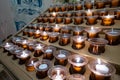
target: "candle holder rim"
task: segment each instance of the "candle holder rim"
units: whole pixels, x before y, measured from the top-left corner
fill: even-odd
[[[92,72],[98,75],[106,76],[110,76],[114,74],[115,74],[116,70],[114,66],[109,63],[102,60],[102,63],[100,64],[106,64],[107,67],[111,67],[109,68],[111,71],[111,68],[113,72],[108,73],[110,74],[106,73],[101,73],[96,71],[95,66],[96,65],[92,66],[94,65],[92,64],[97,64],[98,62],[94,60],[90,62],[89,61],[88,67]],[[94,70],[93,68],[94,66]]]
[[[68,80],[73,80],[73,79],[77,80],[81,79],[79,80],[85,80],[85,76],[80,74],[75,73],[77,74],[72,74],[68,76]]]
[[[105,39],[101,38],[92,38],[88,39],[88,41],[89,42],[94,45],[104,45],[108,43],[109,42]]]
[[[40,59],[36,58],[30,58],[25,64],[25,66],[29,66],[29,65],[31,62],[32,60],[34,62],[33,65],[33,67],[35,62],[36,62]]]
[[[47,70],[52,66],[50,60],[44,59],[40,59],[42,60],[38,60],[38,61],[34,63],[34,66],[37,71],[46,71]],[[39,69],[39,66],[42,64],[46,64],[47,66],[47,68],[43,69]]]
[[[22,50],[18,55],[17,53],[16,57],[21,58],[25,58],[30,56],[31,52],[32,51],[24,50],[23,49],[23,51]],[[24,53],[23,52],[24,51],[27,52],[24,54],[26,54],[28,55],[24,57],[20,56]]]
[[[71,38],[75,41],[77,41],[77,37],[78,38],[84,39],[81,41],[85,41],[87,38],[84,36],[74,36]]]
[[[102,29],[98,27],[94,27],[93,31],[94,29],[96,32],[96,33],[101,31]],[[88,27],[84,29],[86,32],[90,32],[91,31],[91,27]]]
[[[74,65],[77,66],[83,66],[87,64],[88,63],[88,59],[85,57],[81,55],[77,54],[73,54],[73,55],[68,56],[68,61],[69,63]],[[82,59],[81,58],[85,61],[81,63],[76,62],[76,63],[71,60],[76,59],[74,57]]]
[[[53,79],[52,74],[51,74],[53,71],[62,69],[63,73],[64,71],[64,76],[62,77],[63,79],[64,80],[66,77],[68,73],[67,69],[65,69],[67,68],[61,65],[57,65],[52,67],[48,70],[47,74],[48,72],[48,77],[51,79]]]
[[[109,35],[116,36],[120,35],[120,30],[116,30],[114,29],[114,30],[104,30],[103,32]],[[112,33],[112,32],[114,32]],[[114,33],[114,34],[113,33]]]

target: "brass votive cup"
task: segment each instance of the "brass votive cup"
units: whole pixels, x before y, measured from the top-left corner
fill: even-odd
[[[54,23],[55,21],[55,17],[49,17],[49,23]]]
[[[87,20],[86,23],[88,25],[92,25],[97,24],[97,16],[87,16],[86,19]]]
[[[102,38],[92,38],[87,40],[90,42],[90,45],[88,49],[89,52],[95,55],[99,55],[105,52],[105,46],[108,42],[108,41]]]
[[[83,17],[74,17],[74,24],[78,25],[83,23]]]
[[[103,1],[97,1],[95,4],[97,9],[100,9],[105,7],[105,2]]]
[[[68,61],[71,65],[69,69],[70,74],[84,74],[86,70],[85,66],[88,62],[87,58],[78,54],[72,54],[74,55],[70,55],[68,58]]]
[[[41,31],[40,40],[44,41],[48,39],[49,38],[48,33],[48,32],[43,31],[42,33]]]
[[[55,19],[57,24],[64,22],[63,21],[63,17],[56,17],[56,19]]]
[[[76,36],[83,35],[83,28],[76,27],[72,29],[73,31],[73,36]]]
[[[49,41],[50,43],[54,43],[54,42],[58,41],[59,37],[59,33],[57,32],[53,32],[49,34]]]
[[[58,50],[58,52],[54,53],[55,60],[54,65],[59,65],[66,66],[68,62],[67,60],[69,55],[70,55],[70,52],[66,50]]]
[[[110,5],[110,7],[118,7],[120,4],[120,0],[111,0]]]

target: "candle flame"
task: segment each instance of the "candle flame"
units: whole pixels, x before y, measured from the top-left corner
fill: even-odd
[[[60,70],[57,70],[57,75],[56,73],[55,79],[52,80],[64,80],[62,78],[62,74],[60,74]]]
[[[23,44],[26,44],[27,42],[27,40],[25,40],[24,39]]]
[[[31,61],[31,64],[34,64],[34,61]]]
[[[98,64],[101,64],[101,60],[98,58],[97,60]]]
[[[36,48],[38,49],[42,49],[42,48],[41,44],[38,44]]]
[[[56,13],[55,12],[51,13],[54,15],[52,16],[56,16]]]
[[[91,30],[94,30],[94,27],[92,25]]]
[[[41,32],[38,30],[36,30],[36,34],[39,34]]]
[[[91,10],[89,8],[87,12],[90,13],[91,13]]]

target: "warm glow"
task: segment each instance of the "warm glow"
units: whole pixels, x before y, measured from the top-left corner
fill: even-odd
[[[62,78],[62,74],[60,74],[60,70],[57,70],[57,75],[56,73],[55,79],[52,80],[64,80]]]
[[[36,30],[36,32],[34,33],[39,34],[40,32],[40,30]]]
[[[94,30],[94,27],[92,25],[91,30]]]
[[[26,44],[27,42],[27,40],[25,40],[21,43]]]
[[[39,43],[36,47],[36,49],[42,49],[42,47]]]
[[[23,51],[21,55],[21,57],[27,57],[29,55],[25,52],[27,51]]]
[[[98,58],[97,60],[98,64],[101,64],[101,60]]]
[[[6,42],[5,47],[10,47],[11,46],[8,42],[7,44]]]
[[[52,16],[56,16],[56,13],[55,12],[51,13],[54,15]]]
[[[47,35],[47,31],[46,33],[44,30],[43,35]]]
[[[31,64],[34,64],[34,61],[32,59]]]

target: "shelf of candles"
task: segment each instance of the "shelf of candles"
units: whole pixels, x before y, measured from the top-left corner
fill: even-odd
[[[1,51],[4,53],[1,53],[1,57],[0,59],[3,61],[7,61],[7,63],[11,64],[15,66],[20,70],[21,70],[28,76],[33,79],[43,79],[48,80],[50,79],[55,80],[52,78],[59,78],[64,80],[65,79],[71,74],[75,73],[80,75],[81,74],[85,79],[86,80],[94,80],[95,76],[94,78],[93,75],[97,76],[96,79],[99,80],[104,80],[104,78],[106,78],[110,80],[119,80],[119,76],[115,75],[115,69],[112,65],[107,62],[109,60],[103,59],[100,56],[98,60],[97,58],[96,60],[97,56],[92,57],[88,55],[85,52],[77,51],[76,50],[77,54],[73,52],[76,52],[69,47],[71,49],[66,49],[66,46],[64,49],[61,47],[57,45],[56,46],[58,47],[53,47],[56,45],[50,46],[49,46],[48,42],[45,44],[41,43],[41,42],[36,40],[36,44],[33,45],[34,49],[40,47],[40,50],[43,45],[44,45],[47,47],[42,50],[44,50],[42,55],[38,57],[35,57],[34,54],[35,54],[34,51],[31,52],[28,47],[28,50],[24,50],[24,49],[21,51],[20,47],[23,48],[23,46],[20,46],[13,49],[11,49],[11,46],[15,45],[19,45],[17,44],[16,44],[10,40],[9,43],[7,42],[2,46],[6,49],[1,49]],[[14,56],[9,56],[7,55],[8,50],[11,53],[16,53],[16,55],[17,59],[13,59]],[[15,38],[14,36],[14,41],[20,39],[18,40],[26,39],[23,37],[19,37]],[[26,62],[22,63],[22,65],[18,63],[21,61],[21,57],[23,61],[23,59],[27,59]],[[49,58],[52,50],[54,51],[51,53],[56,55],[53,55],[53,59],[51,59]],[[49,60],[43,60],[43,58],[48,59]],[[30,55],[30,58],[28,58],[26,57]],[[37,45],[40,44],[41,44],[41,47],[39,46]],[[33,40],[31,38],[27,40]],[[2,58],[5,58],[6,56],[6,59],[5,60]],[[6,50],[6,52],[4,52],[2,51]],[[65,63],[65,65],[63,64],[60,63]],[[62,66],[57,66],[57,65],[61,65]],[[57,64],[55,64],[56,62],[57,60]],[[110,58],[109,55],[108,57]],[[87,62],[89,61],[90,63]],[[48,75],[47,73],[48,70]],[[40,75],[42,74],[43,76]],[[19,73],[18,71],[17,73]],[[46,58],[45,57],[46,55]],[[10,60],[10,63],[9,62]],[[14,72],[14,69],[13,70]]]

